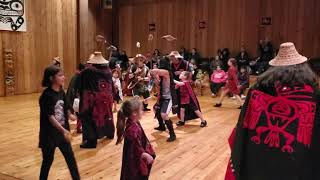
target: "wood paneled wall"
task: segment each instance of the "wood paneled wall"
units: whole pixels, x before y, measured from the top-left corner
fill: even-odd
[[[79,0],[79,37],[80,61],[84,62],[88,60],[89,55],[98,50],[103,52],[105,58],[108,58],[108,54],[106,52],[106,46],[101,43],[97,43],[95,40],[96,35],[103,35],[106,39],[108,43],[112,43],[112,10],[107,9],[103,9],[102,6],[101,0]]]
[[[50,63],[52,58],[59,55],[63,60],[63,66],[67,79],[71,77],[75,70],[76,66],[77,47],[76,43],[77,25],[77,0],[34,0],[26,2],[27,32],[18,32],[0,31],[0,96],[6,95],[4,93],[3,54],[3,49],[12,49],[15,66],[15,77],[16,81],[15,88],[15,93],[20,94],[37,92],[41,91],[41,82],[44,68]]]
[[[251,55],[255,56],[257,52],[257,43],[259,39],[270,38],[276,48],[282,42],[289,41],[293,41],[301,52],[309,57],[314,56],[319,56],[320,52],[320,1],[316,0],[253,0],[124,0],[120,2],[119,17],[119,40],[120,48],[127,50],[128,55],[133,55],[138,52],[153,51],[156,47],[165,52],[175,49],[179,49],[183,46],[189,49],[197,47],[203,56],[214,56],[218,48],[228,47],[231,51],[233,55],[240,50],[241,45],[245,45]],[[159,37],[167,34],[171,34],[179,39],[177,42],[169,43]],[[261,17],[272,17],[272,26],[260,26]],[[147,27],[149,23],[156,23],[156,31],[150,33]],[[199,21],[204,21],[208,24],[206,29],[199,29]],[[148,41],[148,33],[154,34],[154,41]],[[138,50],[135,46],[137,41],[141,42],[142,48]]]

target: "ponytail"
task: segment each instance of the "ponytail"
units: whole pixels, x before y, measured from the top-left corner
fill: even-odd
[[[120,143],[121,143],[121,142],[123,139],[124,132],[125,130],[125,126],[127,118],[124,114],[122,108],[118,111],[117,116],[117,126],[116,124],[117,132],[117,138],[116,145]]]
[[[124,102],[123,103],[120,109],[117,114],[117,126],[116,124],[117,132],[117,138],[116,145],[122,142],[125,130],[126,122],[132,114],[133,112],[137,111],[142,107],[142,103],[141,102],[138,98],[134,97],[133,98]]]

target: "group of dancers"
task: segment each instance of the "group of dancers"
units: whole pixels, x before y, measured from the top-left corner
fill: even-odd
[[[121,174],[121,179],[148,179],[152,163],[155,157],[155,154],[139,122],[144,112],[152,111],[148,108],[151,96],[150,92],[154,89],[157,97],[157,101],[153,108],[154,113],[159,125],[155,130],[162,131],[168,130],[169,134],[168,142],[172,142],[176,140],[173,123],[169,117],[170,113],[177,114],[180,119],[176,126],[183,126],[187,120],[201,118],[200,127],[206,127],[207,123],[201,112],[199,103],[191,85],[191,74],[188,67],[188,63],[183,58],[177,51],[173,51],[167,56],[159,58],[153,69],[149,69],[146,65],[146,57],[140,54],[136,55],[128,71],[128,85],[126,88],[132,92],[133,98],[127,100],[122,103],[121,108],[117,111],[117,105],[119,101],[123,101],[122,84],[120,80],[121,75],[121,69],[116,64],[116,68],[111,71],[108,65],[108,61],[103,58],[101,52],[95,52],[88,60],[86,65],[79,65],[78,69],[74,76],[70,81],[66,95],[63,88],[65,78],[59,61],[55,59],[54,63],[45,69],[42,86],[46,88],[43,92],[39,100],[40,106],[40,141],[39,146],[42,150],[43,160],[41,168],[40,179],[47,179],[50,167],[53,161],[55,148],[58,147],[63,154],[67,163],[73,179],[80,179],[76,161],[71,146],[71,136],[68,120],[77,120],[77,132],[82,133],[83,141],[80,148],[96,148],[98,140],[105,137],[109,139],[114,139],[115,127],[113,116],[113,112],[117,112],[117,145],[124,139],[123,163]],[[78,103],[78,107],[74,106]]]
[[[80,148],[96,148],[98,139],[105,138],[113,139],[116,128],[117,140],[116,145],[124,141],[121,175],[120,180],[141,180],[148,179],[156,154],[140,123],[144,113],[149,111],[149,101],[152,89],[156,90],[157,100],[153,108],[154,113],[159,125],[155,130],[169,132],[168,143],[177,140],[173,124],[169,116],[171,112],[178,115],[179,119],[176,126],[184,126],[187,120],[200,118],[200,127],[206,127],[207,123],[202,114],[199,102],[192,88],[191,81],[191,75],[187,61],[176,51],[172,51],[169,55],[159,58],[153,69],[149,69],[146,65],[146,57],[140,54],[136,55],[131,66],[128,71],[128,90],[132,91],[133,97],[125,101],[123,97],[120,80],[121,72],[119,68],[111,71],[106,61],[98,51],[90,57],[86,65],[82,67],[70,84],[68,91],[74,97],[79,97],[79,109],[72,107],[70,98],[66,96],[63,90],[64,78],[63,71],[57,64],[51,65],[45,69],[42,85],[46,88],[40,98],[40,139],[39,146],[42,150],[43,160],[41,168],[40,179],[47,179],[50,168],[53,161],[55,148],[58,147],[64,156],[73,179],[80,179],[76,161],[71,146],[71,138],[68,120],[78,120],[78,128],[82,126],[83,140]],[[227,169],[226,180],[249,180],[318,179],[320,175],[317,164],[320,159],[319,153],[320,147],[317,142],[320,136],[317,120],[319,113],[316,82],[316,77],[306,63],[307,59],[299,54],[292,43],[285,43],[280,46],[279,55],[269,63],[272,67],[259,78],[257,83],[250,89],[244,105],[239,95],[240,91],[236,82],[236,71],[235,60],[231,58],[228,63],[229,67],[227,81],[221,97],[215,107],[221,107],[223,99],[230,91],[236,96],[242,109],[238,123],[230,138],[231,156]],[[112,113],[117,110],[117,122],[115,127]],[[116,103],[120,100],[124,100],[119,110]]]

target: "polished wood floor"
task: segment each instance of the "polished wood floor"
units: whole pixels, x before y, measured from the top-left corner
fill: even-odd
[[[227,141],[229,135],[236,123],[239,113],[238,107],[235,101],[229,99],[224,103],[224,107],[219,109],[212,107],[216,100],[208,96],[199,97],[204,116],[208,121],[208,127],[204,128],[199,128],[199,120],[191,121],[184,127],[176,127],[177,141],[167,144],[166,139],[168,135],[165,131],[161,133],[153,130],[157,123],[153,118],[153,113],[146,113],[142,120],[142,124],[148,137],[155,148],[157,155],[150,178],[152,180],[187,180],[191,179],[218,180],[223,180],[226,166],[230,152]],[[0,98],[0,180],[4,179],[9,180],[21,179],[32,180],[38,179],[38,176],[42,158],[40,150],[37,148],[38,142],[39,121],[38,94]],[[85,150],[78,148],[81,141],[81,135],[74,133],[72,145],[77,161],[82,179],[98,179],[115,180],[119,179],[121,166],[122,150],[122,145],[115,146],[115,140],[101,140],[96,150]],[[65,162],[59,150],[57,148],[54,162],[51,169],[49,179],[55,179],[64,180],[71,179]],[[72,131],[76,126],[72,121]]]

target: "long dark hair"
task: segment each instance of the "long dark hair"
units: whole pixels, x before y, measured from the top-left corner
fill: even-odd
[[[155,49],[153,55],[161,56],[160,50],[159,49]]]
[[[171,72],[171,68],[170,59],[167,57],[162,57],[159,61],[159,67],[157,68],[162,69],[164,69],[169,71],[170,72]]]
[[[53,65],[51,65],[47,67],[44,72],[42,82],[42,87],[51,87],[52,83],[52,78],[61,71],[61,68],[59,66]]]
[[[281,66],[271,67],[263,74],[258,78],[257,85],[260,85],[268,87],[272,87],[277,83],[279,83],[283,85],[291,86],[304,85],[304,84],[315,85],[317,76],[313,72],[308,64],[309,63],[302,63],[302,64],[287,66]]]
[[[138,97],[134,97],[129,100],[124,101],[120,109],[117,114],[117,140],[116,144],[118,144],[122,142],[125,130],[126,123],[127,119],[131,116],[133,112],[137,111],[141,108],[142,104]]]
[[[314,72],[315,73],[319,76],[320,76],[320,58],[311,58],[308,62],[311,68]]]

